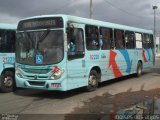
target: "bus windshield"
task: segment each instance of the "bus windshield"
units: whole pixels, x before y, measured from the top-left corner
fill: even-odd
[[[34,65],[41,65],[54,64],[60,62],[63,58],[64,54],[63,49],[63,31],[61,30],[45,30],[41,31],[33,31],[21,32],[17,33],[16,51],[16,61],[23,64]]]

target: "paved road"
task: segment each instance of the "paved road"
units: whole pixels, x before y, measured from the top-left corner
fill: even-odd
[[[155,67],[150,70],[144,72],[143,76],[139,78],[131,77],[126,77],[121,79],[113,80],[109,82],[106,82],[100,85],[100,86],[96,91],[92,92],[86,92],[81,89],[74,90],[66,92],[45,91],[35,90],[22,89],[15,91],[17,92],[9,93],[0,93],[0,113],[13,113],[20,114],[18,113],[29,114],[62,114],[69,113],[74,110],[73,109],[73,108],[83,106],[83,102],[89,100],[89,98],[92,98],[98,95],[99,96],[107,92],[110,94],[114,95],[118,93],[129,91],[149,90],[152,89],[156,88],[160,88],[160,59],[157,59],[157,61]]]

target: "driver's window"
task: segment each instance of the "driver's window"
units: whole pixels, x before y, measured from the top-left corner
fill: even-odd
[[[73,59],[80,58],[84,57],[84,40],[83,29],[79,28],[70,28],[68,34],[67,33],[68,49],[68,58],[69,60]]]

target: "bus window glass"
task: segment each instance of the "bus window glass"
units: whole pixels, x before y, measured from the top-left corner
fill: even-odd
[[[86,48],[89,50],[98,50],[99,48],[99,36],[98,27],[89,25],[87,25],[85,26],[86,38]]]
[[[7,30],[0,30],[0,52],[6,52],[10,53],[15,52],[15,31]]]
[[[136,48],[142,48],[142,34],[140,33],[135,33],[136,41]]]
[[[150,43],[149,34],[143,34],[143,48],[146,49],[150,48]]]
[[[124,49],[125,47],[124,34],[123,30],[115,30],[114,33],[115,39],[115,43],[116,49]]]
[[[153,35],[150,35],[150,48],[152,48],[153,50],[154,46],[154,42]]]
[[[52,64],[60,62],[63,58],[63,53],[64,55],[63,48],[63,31],[61,30],[47,30],[45,31],[37,31],[23,32],[17,33],[16,52],[16,60],[20,63],[32,65],[42,64],[40,65]],[[36,58],[38,57],[36,56],[41,56],[41,63],[38,63]]]
[[[83,30],[79,28],[74,28],[70,29],[70,31],[67,36],[68,36],[67,40],[68,38],[68,51],[69,59],[78,58],[83,57],[84,55],[84,43],[83,34]]]
[[[112,29],[110,28],[100,28],[100,44],[102,44],[101,47],[102,50],[106,50],[111,48],[112,36]]]
[[[134,32],[126,31],[125,34],[126,48],[127,49],[134,49],[135,47],[135,41],[134,36]]]

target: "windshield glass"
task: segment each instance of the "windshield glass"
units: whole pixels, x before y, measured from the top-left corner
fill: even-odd
[[[63,58],[63,31],[61,30],[47,30],[43,31],[39,31],[21,32],[17,33],[16,46],[16,61],[23,64],[34,65],[41,65],[54,64],[60,62]]]

